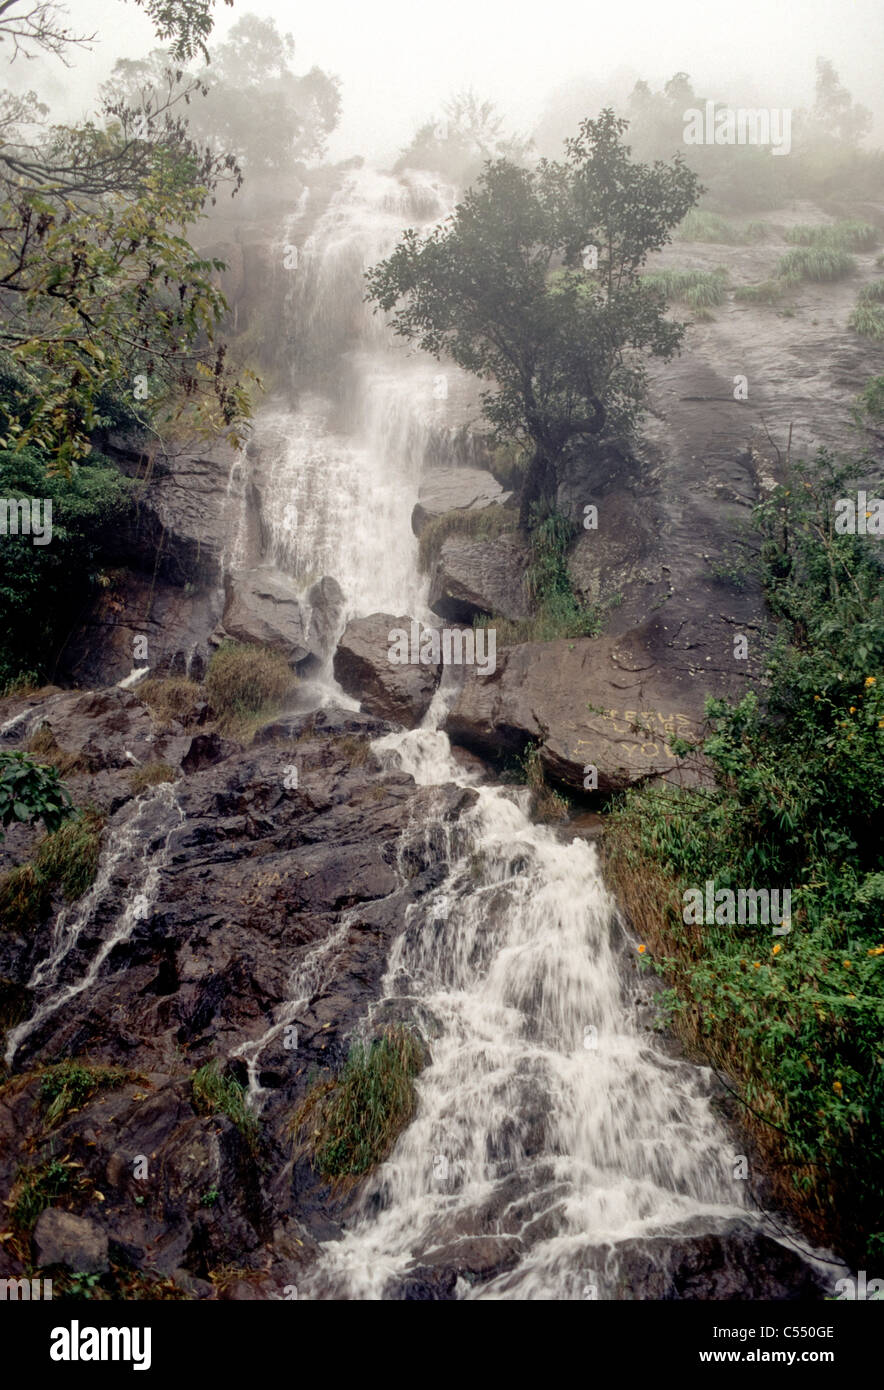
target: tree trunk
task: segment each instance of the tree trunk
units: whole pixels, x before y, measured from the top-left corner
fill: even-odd
[[[555,466],[543,449],[538,446],[527,469],[521,488],[519,526],[525,532],[529,531],[532,504],[554,499],[557,486],[557,474]]]

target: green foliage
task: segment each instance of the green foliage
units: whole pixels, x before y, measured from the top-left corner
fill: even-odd
[[[767,656],[768,704],[764,712],[752,693],[735,706],[713,699],[706,704],[710,731],[702,746],[716,771],[717,789],[690,793],[644,789],[629,794],[612,819],[611,850],[617,876],[631,866],[641,894],[660,870],[674,892],[662,895],[658,966],[669,976],[707,1054],[739,1081],[744,1099],[791,1180],[790,1197],[810,1222],[861,1261],[884,1251],[884,1190],[876,1157],[884,1140],[884,933],[884,844],[879,833],[884,806],[884,573],[872,540],[833,532],[834,502],[849,491],[851,473],[821,452],[815,466],[799,465],[756,511],[765,594],[781,629]],[[681,890],[713,879],[717,888],[791,887],[792,932],[776,942],[763,927],[688,926],[681,920]]]
[[[877,375],[868,381],[857,399],[857,414],[859,422],[870,421],[874,424],[884,420],[884,375]]]
[[[201,1114],[224,1114],[231,1120],[253,1153],[257,1151],[260,1131],[258,1117],[249,1109],[246,1090],[234,1077],[223,1075],[216,1059],[194,1072],[191,1082],[193,1101],[196,1108]]]
[[[574,592],[568,569],[568,552],[576,534],[576,526],[560,512],[544,510],[535,504],[531,516],[531,557],[525,576],[526,590],[534,605],[534,613],[526,619],[505,619],[497,616],[476,618],[475,626],[494,628],[502,645],[533,641],[537,642],[597,635],[601,628],[602,610],[600,605],[582,606]]]
[[[778,262],[777,273],[789,285],[794,285],[806,280],[824,283],[844,278],[856,270],[856,261],[843,247],[826,243],[805,247],[801,247],[786,253]]]
[[[516,530],[516,519],[511,510],[499,505],[492,505],[476,511],[457,509],[432,518],[426,523],[421,532],[419,542],[419,566],[422,572],[427,573],[439,555],[445,541],[452,535],[460,535],[472,539],[490,539]]]
[[[427,1061],[423,1043],[409,1028],[397,1024],[369,1044],[353,1041],[345,1066],[334,1080],[319,1083],[312,1088],[293,1120],[292,1129],[295,1134],[310,1124],[309,1144],[322,1177],[338,1182],[356,1178],[371,1170],[388,1156],[398,1135],[413,1117],[416,1101],[414,1079]]]
[[[80,1171],[82,1166],[67,1155],[61,1158],[52,1155],[34,1166],[18,1168],[10,1199],[10,1223],[13,1233],[20,1238],[30,1234],[41,1212],[54,1204],[59,1198],[71,1196],[84,1188],[84,1182]]]
[[[0,752],[0,827],[5,827],[14,822],[28,822],[40,819],[48,831],[57,831],[65,817],[74,813],[71,799],[56,770],[39,764],[26,754],[19,751]],[[0,829],[0,840],[4,832]]]
[[[11,534],[0,537],[0,610],[3,614],[4,639],[0,653],[0,684],[13,682],[25,672],[37,681],[51,679],[59,652],[93,594],[98,591],[102,561],[115,545],[114,528],[121,523],[131,505],[132,485],[112,465],[99,458],[77,466],[68,477],[48,471],[44,457],[31,448],[18,451],[0,450],[0,498],[48,499],[52,505],[52,531],[50,543],[36,545],[31,535]],[[0,370],[0,430],[14,388]]]
[[[565,160],[525,169],[503,158],[489,162],[448,221],[423,237],[409,229],[392,255],[367,272],[368,297],[391,316],[393,330],[438,358],[449,356],[465,370],[494,384],[482,395],[483,410],[498,440],[527,444],[533,451],[521,498],[521,523],[527,527],[530,504],[554,494],[558,463],[568,442],[607,429],[627,433],[636,419],[644,384],[643,353],[669,358],[677,349],[684,329],[666,320],[660,296],[643,283],[638,271],[649,253],[660,248],[697,198],[697,181],[677,155],[670,164],[641,165],[632,161],[622,139],[627,124],[606,109],[596,121],[584,120],[575,139],[567,141]],[[596,268],[584,266],[586,246],[596,247]]]
[[[41,1074],[40,1095],[46,1125],[51,1128],[60,1122],[70,1111],[81,1108],[100,1090],[118,1086],[133,1078],[131,1073],[119,1068],[92,1065],[71,1059],[45,1068]]]
[[[206,692],[221,727],[238,736],[247,737],[277,712],[283,699],[293,688],[296,678],[285,657],[276,650],[256,645],[224,642],[210,660],[205,681]]]

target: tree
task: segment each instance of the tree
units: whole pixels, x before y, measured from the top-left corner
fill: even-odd
[[[0,107],[0,346],[28,379],[29,389],[4,406],[6,420],[0,447],[34,445],[53,454],[62,469],[88,454],[100,396],[114,390],[140,403],[139,423],[154,428],[172,423],[207,437],[223,432],[237,444],[250,414],[247,373],[241,378],[227,366],[225,346],[213,340],[227,306],[213,279],[223,264],[200,257],[184,236],[224,178],[236,185],[241,178],[233,156],[197,146],[179,112],[190,93],[173,90],[175,82],[149,112],[133,111],[122,102],[106,104],[103,123],[48,127],[45,110],[33,96],[4,98]],[[0,37],[15,23],[14,39],[57,51],[53,45],[76,42],[58,23],[58,6],[41,3],[24,12],[15,0],[0,1]],[[188,51],[202,46],[213,0],[191,0],[181,9],[147,0],[143,4],[160,28]]]
[[[0,42],[12,45],[12,59],[19,55],[30,56],[40,51],[54,55],[67,62],[71,46],[89,47],[96,35],[79,34],[66,26],[66,7],[55,0],[0,0]],[[187,60],[199,53],[207,58],[206,40],[213,26],[213,10],[217,0],[133,0],[151,19],[158,38],[171,41],[170,52],[175,61]],[[231,7],[234,0],[224,0]]]
[[[872,114],[867,108],[854,102],[849,92],[841,83],[832,63],[818,56],[816,64],[815,100],[812,116],[817,135],[855,147],[871,128]]]
[[[472,90],[458,93],[444,105],[442,119],[426,121],[416,132],[410,144],[402,153],[394,166],[394,172],[415,168],[439,173],[463,187],[475,178],[485,161],[503,157],[519,164],[525,161],[531,142],[520,137],[506,134],[502,117],[490,101],[481,101]]]
[[[642,282],[638,272],[649,252],[658,249],[698,197],[698,181],[677,154],[670,164],[637,165],[620,139],[628,124],[607,108],[596,120],[584,120],[576,138],[567,142],[565,162],[542,161],[531,171],[504,160],[490,161],[448,221],[423,237],[409,229],[391,256],[368,272],[368,297],[392,316],[392,328],[438,358],[448,354],[460,367],[495,385],[482,395],[484,413],[499,440],[516,439],[532,451],[521,496],[521,525],[529,526],[533,505],[554,497],[561,459],[576,439],[598,436],[606,426],[624,434],[635,420],[644,380],[640,355],[644,350],[666,359],[675,352],[685,328],[666,320],[662,295]]]
[[[150,114],[175,98],[176,89],[188,102],[188,125],[192,138],[206,150],[231,152],[248,174],[282,172],[321,156],[340,115],[339,81],[315,67],[302,76],[290,68],[295,45],[291,35],[280,33],[274,21],[247,14],[232,28],[227,40],[212,51],[210,68],[170,72],[166,51],[157,49],[142,60],[118,60],[105,90],[108,100],[124,100],[133,112],[139,109]]]

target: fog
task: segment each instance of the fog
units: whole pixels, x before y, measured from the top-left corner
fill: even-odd
[[[296,39],[295,66],[301,72],[315,65],[340,77],[344,112],[328,148],[332,160],[358,153],[383,161],[393,158],[421,122],[436,114],[454,91],[469,87],[495,102],[513,129],[530,133],[559,90],[586,91],[586,115],[606,97],[623,97],[639,76],[657,88],[678,69],[688,72],[698,93],[720,100],[741,100],[768,107],[806,105],[812,100],[815,58],[830,58],[847,90],[875,113],[874,142],[884,133],[879,101],[881,52],[884,47],[884,9],[878,0],[802,0],[801,6],[778,6],[767,0],[747,0],[738,7],[689,0],[667,5],[655,0],[630,0],[614,6],[595,0],[548,0],[542,7],[519,0],[450,0],[443,4],[416,5],[415,0],[341,0],[334,5],[311,3],[294,6],[284,0],[238,0],[234,7],[218,6],[212,42],[218,42],[245,12],[273,18]],[[91,51],[76,54],[70,69],[53,59],[17,60],[8,76],[12,86],[36,88],[58,116],[79,117],[91,108],[96,85],[106,78],[116,58],[140,56],[157,45],[150,23],[141,11],[120,0],[76,0],[70,20],[81,32],[97,31],[100,37]]]

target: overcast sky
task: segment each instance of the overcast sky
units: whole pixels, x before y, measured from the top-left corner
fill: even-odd
[[[875,110],[877,136],[884,135],[881,94],[884,51],[884,3],[880,0],[742,0],[730,5],[712,0],[498,0],[299,0],[237,0],[233,10],[218,2],[215,34],[222,37],[240,15],[249,12],[272,18],[296,40],[295,68],[301,72],[316,64],[342,79],[343,117],[329,153],[337,159],[358,152],[386,159],[456,90],[470,86],[497,103],[514,129],[530,131],[555,88],[579,78],[594,86],[624,73],[643,75],[656,87],[679,69],[689,72],[698,91],[725,101],[736,91],[755,92],[755,101],[766,106],[799,105],[811,99],[816,55],[829,57],[853,96]],[[117,56],[138,57],[155,44],[150,24],[136,7],[119,0],[72,0],[71,17],[77,28],[97,30],[100,40],[92,54],[77,55],[72,72],[53,61],[15,64],[12,86],[36,86],[57,109],[63,101],[66,115],[80,115],[88,106],[96,83],[104,79]]]

